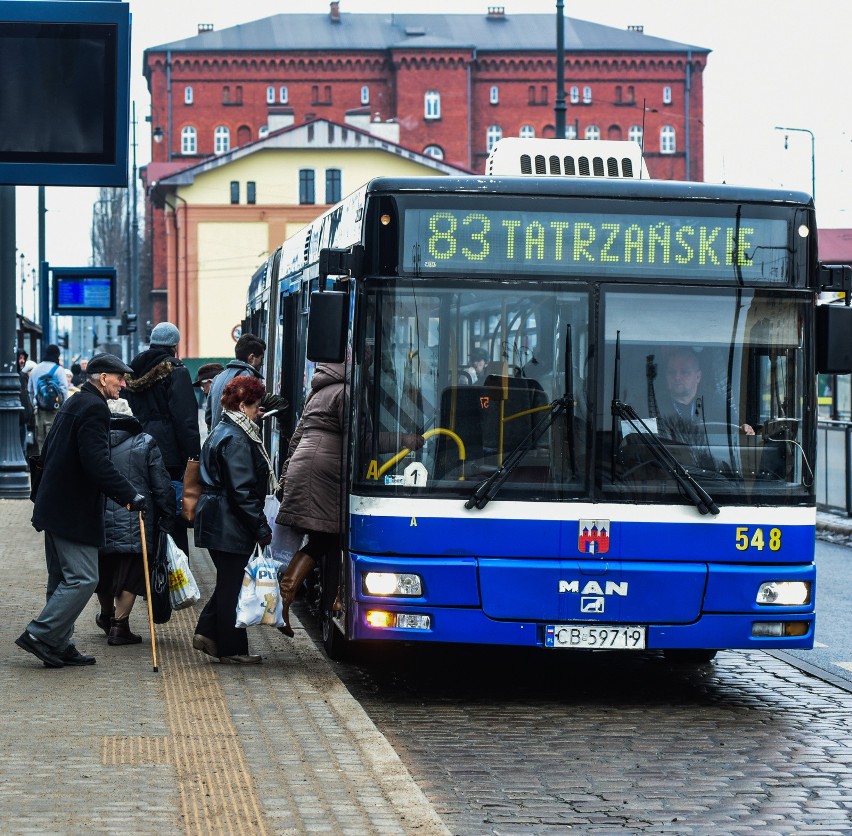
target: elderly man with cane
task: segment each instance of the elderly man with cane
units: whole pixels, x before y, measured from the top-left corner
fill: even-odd
[[[134,513],[143,510],[145,499],[115,467],[110,459],[109,438],[110,413],[106,400],[117,398],[125,384],[125,378],[132,370],[115,355],[98,353],[88,362],[87,379],[76,396],[64,401],[47,436],[40,462],[35,462],[32,472],[33,525],[36,530],[45,532],[45,551],[48,574],[46,605],[16,641],[18,646],[40,659],[47,668],[95,664],[95,658],[80,653],[73,643],[74,624],[93,594],[98,580],[98,550],[104,541],[104,493]]]

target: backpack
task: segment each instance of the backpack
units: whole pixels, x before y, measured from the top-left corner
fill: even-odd
[[[40,410],[49,411],[54,410],[59,408],[63,400],[63,394],[59,384],[54,376],[59,364],[55,364],[51,371],[40,376],[37,381],[36,388],[36,404]]]

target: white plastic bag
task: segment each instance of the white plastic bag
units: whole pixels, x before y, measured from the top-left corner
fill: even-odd
[[[268,548],[271,558],[281,564],[281,569],[286,569],[295,554],[303,544],[304,535],[298,532],[290,526],[277,524],[275,520],[281,505],[274,495],[267,495],[265,502],[265,511],[267,519],[273,533],[273,539]]]
[[[167,534],[167,552],[169,592],[172,609],[177,610],[191,606],[200,601],[200,592],[196,582],[190,570],[187,556],[179,549],[171,536]]]
[[[237,604],[235,626],[239,628],[261,624],[279,627],[285,625],[282,615],[282,605],[278,583],[278,572],[279,564],[269,556],[268,551],[258,545],[245,568],[243,581]]]

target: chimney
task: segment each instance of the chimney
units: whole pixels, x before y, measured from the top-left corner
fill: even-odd
[[[214,24],[210,23],[199,23],[197,28],[199,36],[204,33],[214,31]]]
[[[332,23],[341,23],[340,10],[340,5],[339,0],[332,0],[330,3],[330,9],[329,16]]]

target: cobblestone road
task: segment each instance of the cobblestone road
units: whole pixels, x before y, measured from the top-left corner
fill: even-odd
[[[363,655],[353,665],[338,665],[335,669],[391,743],[453,834],[558,834],[570,827],[582,834],[670,833],[687,834],[852,834],[852,695],[759,652],[722,652],[714,664],[695,669],[672,666],[656,655],[600,654],[586,657],[559,653],[409,647],[397,650],[382,648],[368,661]]]

